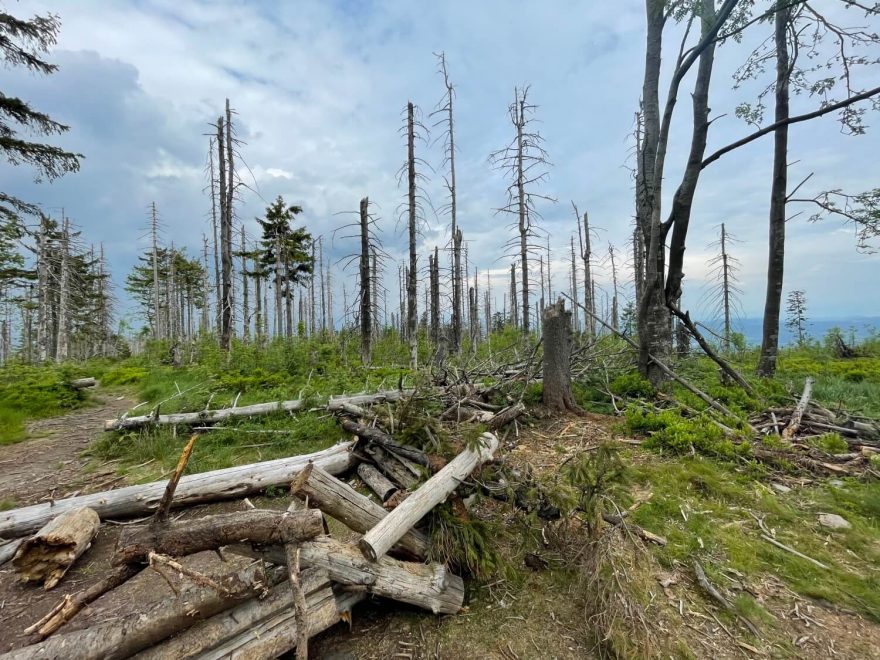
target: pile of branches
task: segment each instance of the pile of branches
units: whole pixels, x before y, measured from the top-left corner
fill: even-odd
[[[772,442],[752,449],[756,456],[763,459],[789,461],[809,471],[825,474],[851,475],[869,473],[880,476],[871,466],[870,457],[880,454],[880,421],[847,413],[843,411],[836,413],[812,400],[813,379],[808,378],[801,396],[795,406],[769,408],[749,420],[761,438],[778,435],[786,444],[784,449],[772,447]],[[839,453],[831,453],[817,446],[816,440],[829,434],[836,434],[847,444],[847,449]]]
[[[4,512],[0,518],[0,536],[19,537],[3,547],[20,579],[53,587],[79,558],[87,553],[104,519],[151,512],[146,523],[124,527],[102,580],[82,592],[66,595],[54,609],[26,630],[35,643],[0,656],[2,660],[38,658],[216,658],[223,657],[274,658],[295,648],[300,659],[307,656],[309,638],[342,620],[350,620],[352,606],[372,596],[388,598],[440,614],[456,614],[464,604],[464,581],[441,564],[428,562],[430,536],[420,525],[437,505],[450,498],[478,466],[492,459],[499,442],[488,430],[449,460],[395,440],[392,433],[374,425],[378,416],[362,406],[404,397],[380,396],[331,399],[326,405],[356,439],[313,454],[182,477],[199,435],[192,435],[169,481],[123,488]],[[159,571],[175,594],[137,607],[110,622],[96,622],[75,631],[58,631],[88,605],[105,594],[118,592],[121,602],[130,603],[126,584],[142,571]],[[289,485],[293,498],[286,511],[256,509],[245,497],[246,510],[170,521],[169,510],[204,502],[243,496],[279,485]],[[447,389],[438,397],[447,412],[497,428],[523,413],[522,404],[495,410],[472,388]],[[196,571],[185,557],[206,551],[239,556],[236,571],[218,576]],[[338,520],[351,529],[354,542],[330,537],[325,516]],[[349,476],[369,486],[377,498],[364,496],[344,479]],[[148,424],[181,423],[180,417],[167,420],[154,414]],[[225,410],[211,421],[230,416]],[[265,412],[279,408],[274,404],[265,406]]]

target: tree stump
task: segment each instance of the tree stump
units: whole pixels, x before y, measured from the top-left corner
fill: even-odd
[[[564,300],[560,298],[556,303],[545,308],[542,315],[543,329],[543,402],[548,408],[559,411],[583,412],[574,401],[571,388],[571,329],[572,313],[565,309]]]

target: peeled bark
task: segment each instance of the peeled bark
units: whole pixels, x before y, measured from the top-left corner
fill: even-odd
[[[95,510],[85,507],[66,511],[47,524],[19,547],[12,561],[12,565],[23,581],[44,582],[45,589],[50,589],[58,583],[70,567],[90,546],[100,527],[100,520]]]
[[[286,486],[310,462],[314,462],[332,474],[339,474],[351,468],[357,460],[348,452],[352,443],[342,443],[315,453],[185,476],[180,480],[172,506],[180,507],[207,502],[246,496],[263,490],[270,486]],[[92,507],[102,519],[152,513],[164,494],[167,481],[160,481],[14,509],[0,513],[0,536],[20,536],[34,531],[62,512],[84,506]]]
[[[388,515],[388,511],[315,465],[310,463],[297,477],[291,487],[292,493],[301,499],[308,500],[310,506],[314,506],[343,523],[355,532],[362,533],[366,532]],[[395,550],[415,558],[422,559],[427,555],[428,539],[423,533],[416,530],[411,530],[395,545]],[[372,467],[362,463],[361,467]],[[373,467],[372,471],[381,476]]]
[[[574,401],[571,386],[571,312],[565,309],[564,302],[561,298],[556,304],[546,307],[542,315],[544,355],[543,360],[543,404],[553,410],[582,412]]]
[[[384,555],[420,520],[437,505],[444,501],[470,474],[478,466],[492,457],[498,446],[498,438],[490,433],[484,433],[480,438],[480,445],[473,449],[467,448],[414,492],[360,539],[359,546],[365,557],[375,562]]]
[[[285,512],[262,510],[249,510],[163,524],[124,529],[120,536],[112,564],[144,562],[150,552],[179,557],[236,543],[279,544],[308,540],[324,533],[324,523],[320,510]]]

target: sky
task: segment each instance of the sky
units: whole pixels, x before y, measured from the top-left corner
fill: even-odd
[[[505,203],[507,182],[487,157],[514,137],[507,110],[516,86],[528,85],[552,167],[538,193],[559,200],[538,202],[553,253],[554,289],[565,286],[574,220],[571,201],[590,214],[598,282],[607,291],[612,280],[606,257],[610,242],[624,259],[619,279],[628,281],[633,209],[632,138],[644,63],[644,6],[640,0],[522,2],[515,0],[424,2],[385,0],[301,0],[283,3],[175,0],[84,0],[53,2],[5,2],[11,14],[52,11],[63,21],[59,41],[49,57],[60,69],[48,78],[9,68],[0,72],[4,94],[22,97],[71,128],[53,142],[85,155],[80,172],[48,184],[35,184],[29,171],[0,164],[5,190],[39,204],[56,217],[62,209],[82,231],[82,240],[105,246],[122,313],[133,312],[121,283],[147,245],[148,206],[155,201],[162,221],[163,240],[200,255],[203,234],[210,234],[210,197],[205,193],[209,126],[221,113],[227,96],[235,110],[244,188],[234,212],[250,237],[259,235],[255,219],[277,195],[304,208],[301,218],[313,235],[325,237],[336,289],[354,289],[355,271],[342,268],[356,244],[341,230],[364,195],[374,203],[388,262],[389,309],[396,309],[396,275],[406,244],[399,218],[405,190],[396,177],[407,152],[401,131],[407,100],[417,104],[427,129],[444,91],[435,53],[445,51],[455,95],[459,222],[468,245],[471,267],[490,272],[499,298],[506,287],[510,261],[502,246],[512,235],[508,217],[495,211]],[[722,221],[738,241],[731,250],[740,263],[740,315],[754,317],[763,309],[772,140],[769,136],[727,156],[705,170],[697,194],[685,260],[685,303],[700,317],[710,316],[712,244]],[[804,289],[812,317],[880,316],[880,296],[873,292],[880,273],[880,255],[858,253],[853,230],[834,220],[809,223],[810,208],[789,209],[785,291]],[[867,135],[845,136],[832,116],[791,128],[791,185],[814,173],[801,192],[805,196],[833,187],[858,192],[878,186],[878,116],[867,114]],[[710,102],[713,118],[708,153],[752,131],[734,112],[738,103],[753,100],[767,79],[733,90],[733,75],[752,47],[769,35],[770,25],[757,25],[740,44],[729,42],[718,50]],[[434,245],[446,246],[448,237],[439,128],[417,145],[429,199],[419,251],[422,266]],[[690,113],[688,80],[679,101],[667,168],[665,209],[688,153]],[[845,25],[866,25],[863,15],[830,7]],[[793,99],[793,113],[814,109],[819,102],[804,95]],[[880,74],[875,68],[858,79],[862,87],[877,86]],[[342,293],[337,293],[337,323],[342,315]],[[670,52],[677,47],[674,26],[669,35]],[[841,5],[837,0],[816,0],[823,5]]]

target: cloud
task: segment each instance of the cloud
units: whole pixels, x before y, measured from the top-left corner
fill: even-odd
[[[443,90],[433,53],[445,49],[455,89],[459,219],[468,246],[470,269],[492,270],[492,285],[500,302],[509,268],[501,247],[510,236],[506,220],[493,211],[504,202],[507,181],[487,163],[487,155],[512,139],[507,110],[515,86],[529,83],[553,165],[544,191],[560,202],[540,204],[553,252],[553,277],[558,286],[567,279],[569,237],[576,229],[569,199],[588,211],[598,234],[595,251],[604,255],[611,241],[620,251],[626,278],[633,211],[630,148],[643,64],[643,5],[637,0],[612,3],[511,3],[507,1],[408,3],[391,0],[277,3],[82,0],[57,8],[63,23],[59,48],[52,56],[61,70],[46,80],[11,71],[4,87],[72,126],[60,142],[87,155],[82,172],[48,186],[34,187],[22,171],[7,176],[12,191],[51,207],[65,206],[91,242],[104,241],[119,284],[141,251],[148,203],[156,201],[163,220],[165,240],[200,251],[202,233],[209,233],[210,200],[204,193],[209,126],[221,113],[227,96],[235,110],[243,189],[235,213],[253,239],[259,232],[254,219],[277,194],[304,207],[303,220],[314,234],[323,236],[335,269],[354,245],[333,232],[366,195],[374,202],[387,252],[397,261],[405,255],[405,241],[398,227],[398,207],[404,196],[395,178],[406,152],[400,133],[406,100],[418,103],[426,126]],[[762,309],[771,144],[768,138],[730,155],[707,169],[696,199],[686,263],[686,302],[696,297],[707,276],[706,248],[722,221],[740,238],[744,308],[750,315]],[[815,308],[845,315],[865,308],[857,289],[876,278],[876,259],[859,255],[834,222],[808,226],[800,216],[791,221],[787,281],[815,291],[810,297]],[[792,129],[792,180],[814,171],[816,186],[872,187],[877,137],[845,138],[831,119]],[[713,85],[710,151],[748,132],[731,110],[754,89],[731,90],[730,80],[748,45],[720,48]],[[433,245],[446,246],[446,217],[433,214],[445,203],[440,173],[426,169],[429,226],[418,248],[422,262]],[[690,114],[686,91],[679,102],[668,169],[666,209],[686,158]],[[442,147],[432,141],[418,146],[418,155],[439,169]],[[387,264],[387,286],[396,300],[396,263]],[[596,262],[598,285],[610,287],[608,265]],[[335,272],[337,287],[354,274]],[[795,111],[812,105],[808,99],[797,98]],[[823,277],[815,268],[834,264]]]

